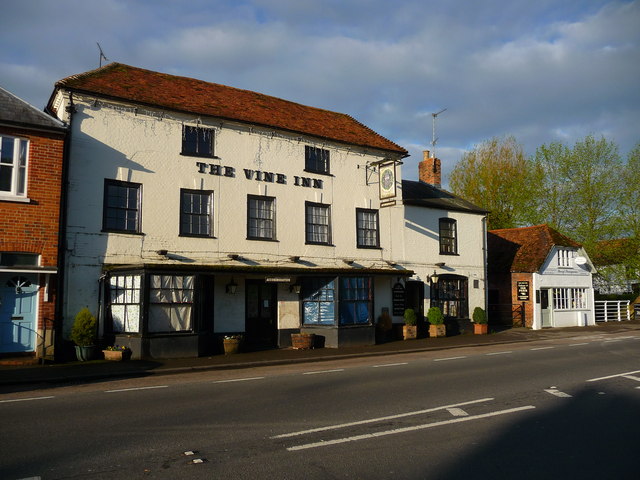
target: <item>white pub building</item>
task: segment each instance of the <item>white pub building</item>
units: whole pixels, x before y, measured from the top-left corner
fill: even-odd
[[[112,63],[104,67],[58,81],[47,109],[70,125],[63,300],[65,332],[69,331],[75,315],[84,306],[97,314],[104,342],[130,346],[135,357],[179,357],[216,353],[224,335],[243,334],[245,343],[254,348],[290,346],[290,333],[313,332],[329,347],[375,343],[375,323],[384,310],[398,323],[402,322],[400,290],[406,294],[407,279],[413,280],[412,292],[422,310],[428,303],[436,272],[464,281],[465,314],[475,306],[484,306],[484,212],[471,209],[472,225],[456,225],[449,212],[438,211],[438,204],[424,205],[423,214],[412,213],[412,232],[407,242],[400,165],[408,152],[349,116],[222,85]],[[447,217],[444,243],[453,247],[459,232],[465,232],[466,255],[439,247],[439,217]],[[455,267],[458,258],[465,259],[461,270]]]

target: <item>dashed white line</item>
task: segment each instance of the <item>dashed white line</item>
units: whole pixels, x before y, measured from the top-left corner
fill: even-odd
[[[494,398],[484,398],[475,400],[449,405],[441,406],[423,410],[416,411],[393,415],[357,421],[341,424],[333,425],[295,432],[272,436],[271,439],[281,438],[285,438],[330,430],[334,430],[348,427],[390,420],[429,413],[445,409],[454,408],[472,404],[490,401],[494,400]]]
[[[32,401],[48,399],[54,398],[54,396],[43,396],[41,397],[34,397],[18,399],[0,400],[0,403],[8,403],[17,402]]]
[[[377,365],[373,365],[372,368],[380,368],[396,366],[406,365],[409,363],[407,362],[401,362],[397,363],[394,363]]]
[[[344,369],[334,369],[330,370],[316,371],[304,372],[303,375],[310,375],[327,373],[331,373],[344,371]]]
[[[468,358],[465,356],[458,356],[454,357],[438,358],[437,358],[432,361],[445,361],[461,359]]]
[[[332,445],[380,437],[414,431],[473,420],[523,411],[536,408],[532,405],[520,407],[472,416],[454,418],[449,420],[413,426],[366,434],[343,438],[300,445],[287,448],[288,451],[295,451]]]
[[[469,415],[466,411],[462,409],[457,407],[452,407],[454,408],[447,408],[447,410],[452,416],[456,417],[460,417],[469,416]]]
[[[573,396],[559,390],[555,388],[550,388],[552,389],[545,389],[544,391],[558,397],[563,398],[570,398]]]
[[[582,342],[584,343],[579,343],[569,344],[568,346],[572,347],[574,346],[578,346],[587,345],[590,343],[586,342]]]
[[[556,347],[549,346],[545,346],[547,347],[539,347],[529,349],[532,351],[546,350],[550,349],[554,349]]]
[[[137,387],[133,388],[121,389],[108,390],[104,392],[106,393],[110,393],[125,392],[131,391],[146,390],[153,389],[168,388],[168,385],[163,385],[159,386]]]
[[[498,355],[509,354],[514,353],[511,351],[503,351],[499,352],[495,352],[484,354],[487,356]]]
[[[635,376],[631,375],[624,375],[623,378],[624,378],[640,382],[640,377]]]
[[[640,373],[640,370],[636,371],[634,371],[617,374],[607,376],[603,377],[595,378],[587,380],[587,382],[593,382],[603,380],[630,375],[637,374],[635,373]]]
[[[265,379],[264,375],[259,377],[238,378],[234,379],[222,380],[211,382],[214,383],[227,383],[240,382],[256,380]]]

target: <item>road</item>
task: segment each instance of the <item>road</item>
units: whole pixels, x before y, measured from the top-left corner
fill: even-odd
[[[247,479],[273,478],[282,479],[437,479],[640,478],[638,433],[640,429],[640,333],[586,336],[524,344],[500,345],[254,369],[194,373],[43,388],[38,386],[0,393],[0,479],[124,478]]]

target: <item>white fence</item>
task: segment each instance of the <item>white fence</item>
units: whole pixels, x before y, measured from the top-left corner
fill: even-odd
[[[630,300],[610,301],[595,301],[595,314],[596,322],[604,322],[630,320],[630,315],[629,308]]]

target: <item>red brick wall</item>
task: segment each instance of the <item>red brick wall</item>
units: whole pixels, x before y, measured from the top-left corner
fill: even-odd
[[[32,253],[41,255],[41,266],[57,267],[59,216],[64,140],[62,134],[51,134],[14,128],[0,127],[0,134],[29,139],[27,190],[27,197],[31,200],[26,203],[0,200],[0,251]],[[55,313],[55,289],[51,288],[48,302],[44,302],[44,288],[42,288],[39,297],[39,314],[38,327],[43,328],[45,319],[52,321]],[[44,275],[40,275],[40,285],[44,287]],[[51,283],[55,284],[55,276],[51,276]],[[47,328],[52,328],[51,322],[47,322]]]
[[[535,301],[535,293],[533,289],[533,281],[531,273],[511,273],[511,293],[512,303],[522,305],[524,302],[525,308],[525,313],[526,327],[531,328],[533,323],[533,317]],[[529,301],[518,300],[517,281],[529,281]]]

